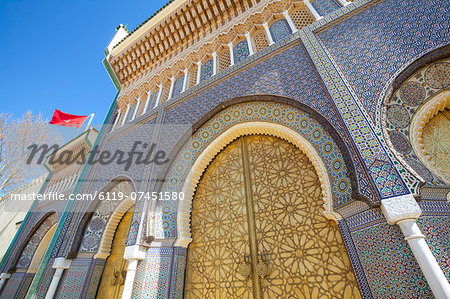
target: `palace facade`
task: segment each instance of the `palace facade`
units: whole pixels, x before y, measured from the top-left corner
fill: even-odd
[[[167,163],[134,163],[127,169],[120,163],[73,165],[52,168],[41,193],[64,189],[67,194],[91,195],[94,199],[34,203],[5,255],[0,268],[0,298],[414,298],[449,298],[450,256],[450,185],[450,3],[446,0],[358,0],[350,3],[344,0],[173,0],[131,32],[122,24],[105,50],[104,66],[118,91],[96,140],[92,129],[71,142],[77,152],[97,147],[101,151],[131,151],[136,140],[166,154]],[[104,194],[120,194],[120,200],[105,200]]]

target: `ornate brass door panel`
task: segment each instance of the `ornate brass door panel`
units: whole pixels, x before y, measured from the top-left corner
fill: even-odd
[[[193,240],[188,251],[185,294],[187,298],[320,298],[360,298],[358,286],[338,228],[323,216],[323,204],[320,183],[313,166],[306,156],[296,147],[286,141],[274,137],[262,135],[253,135],[239,138],[224,149],[207,168],[198,186],[193,204],[192,225]]]
[[[450,180],[450,130],[449,132],[450,124],[450,109],[447,108],[439,112],[434,116],[433,116],[423,129],[422,138],[424,147],[423,148],[424,154],[431,160],[433,165],[438,169]]]
[[[112,299],[121,298],[126,275],[127,265],[128,267],[128,261],[123,258],[125,248],[125,244],[131,222],[133,207],[122,218],[115,232],[111,253],[106,262],[99,288],[97,294],[97,298],[108,298]]]
[[[202,181],[197,189],[193,209],[196,216],[192,218],[192,236],[194,241],[190,244],[189,249],[188,265],[186,285],[186,298],[231,298],[237,296],[244,298],[252,298],[252,289],[251,282],[246,278],[245,269],[238,273],[239,263],[245,268],[245,254],[250,254],[246,203],[245,198],[244,175],[242,165],[242,156],[239,142],[233,142],[225,150],[214,159],[203,176]]]

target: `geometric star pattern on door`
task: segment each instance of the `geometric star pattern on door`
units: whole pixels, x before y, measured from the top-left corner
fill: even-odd
[[[192,242],[188,249],[185,298],[229,298],[233,297],[256,298],[259,294],[265,298],[285,297],[310,298],[329,296],[361,298],[358,287],[338,226],[324,217],[321,187],[313,165],[299,149],[285,140],[265,135],[252,135],[238,138],[217,155],[206,170],[197,188],[193,203],[192,226]]]
[[[434,166],[441,170],[444,175],[450,180],[450,109],[445,109],[439,112],[427,123],[423,129],[423,136],[422,134],[424,148],[423,149],[424,153],[432,162]]]

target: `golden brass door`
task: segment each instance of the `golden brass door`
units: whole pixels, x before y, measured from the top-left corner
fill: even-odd
[[[105,298],[112,299],[121,298],[126,275],[127,265],[128,267],[128,261],[123,258],[125,248],[125,244],[129,229],[132,217],[133,208],[131,208],[122,218],[116,230],[110,255],[107,259],[100,284],[97,294],[97,298],[101,299]]]
[[[266,135],[253,135],[239,138],[220,152],[207,168],[197,188],[193,203],[192,222],[192,242],[189,247],[185,283],[185,298],[195,298],[360,298],[360,292],[338,227],[323,216],[323,204],[320,183],[314,168],[306,156],[296,147],[284,140]]]
[[[431,160],[432,164],[444,174],[448,180],[450,177],[450,130],[449,132],[450,124],[450,109],[447,108],[442,111],[440,111],[430,119],[428,123],[424,126],[422,134],[423,148],[424,154]]]

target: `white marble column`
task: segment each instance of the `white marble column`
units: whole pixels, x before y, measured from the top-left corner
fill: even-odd
[[[217,73],[217,53],[215,52],[212,53],[213,61],[213,75],[216,75]]]
[[[283,15],[288,23],[288,24],[290,27],[292,33],[296,33],[298,31],[290,16],[291,15],[289,15],[287,10],[286,10],[282,12]]]
[[[151,90],[150,91],[149,89],[148,94],[145,105],[143,111],[141,115],[145,114],[148,108],[148,107],[150,100],[150,99],[152,95]]]
[[[143,260],[145,257],[145,250],[137,244],[132,246],[126,246],[124,254],[124,259],[128,259],[128,265],[127,272],[123,289],[122,299],[127,299],[131,298],[133,287],[134,281],[139,260]]]
[[[268,36],[269,44],[270,45],[274,44],[273,38],[272,38],[269,27],[266,21],[264,24],[263,22],[263,26],[266,32],[267,38]]]
[[[249,56],[253,55],[254,53],[253,46],[251,40],[250,34],[248,31],[245,35],[247,41],[249,52]]]
[[[313,6],[308,0],[304,0],[304,2],[307,7],[313,15],[317,21],[318,20],[319,20],[323,18],[316,10]]]
[[[424,236],[417,225],[416,221],[419,217],[421,213],[421,209],[411,194],[382,200],[382,210],[389,224],[393,225],[397,224],[400,228],[414,255],[434,295],[438,299],[446,299],[450,298],[450,286],[443,272],[432,253],[425,240]]]
[[[119,111],[115,120],[113,126],[111,130],[112,131],[114,130],[119,120],[121,115],[121,111]]]
[[[173,94],[174,86],[175,82],[175,78],[173,77],[170,79],[171,81],[170,89],[168,99],[169,100],[172,98]]]
[[[55,192],[59,192],[60,191],[60,187],[62,183],[62,180],[59,180],[56,185],[55,190]]]
[[[61,190],[64,191],[66,190],[69,184],[69,178],[66,177],[64,180],[64,182]]]
[[[230,50],[230,66],[233,66],[235,63],[234,58],[234,54],[233,43],[229,43],[231,44],[228,44],[228,46]]]
[[[157,99],[154,107],[157,107],[159,105],[162,94],[163,89],[163,85],[162,84],[158,86],[159,88]]]
[[[45,297],[45,299],[51,299],[53,298],[55,294],[60,280],[65,269],[67,269],[70,267],[72,260],[66,259],[62,257],[58,257],[60,258],[56,258],[54,262],[52,267],[56,269],[54,274],[50,285]]]
[[[77,177],[76,174],[74,174],[71,176],[70,183],[69,187],[72,187],[73,186],[75,182]]]
[[[126,111],[124,115],[124,117],[122,121],[121,125],[124,125],[128,116],[129,110],[130,110],[130,106],[129,104],[125,105],[127,106]]]
[[[69,182],[67,188],[71,188],[73,186],[74,178],[74,174],[71,174],[69,177]]]
[[[141,101],[139,97],[136,104],[136,105],[131,121],[135,119],[138,111],[139,109],[140,103]]]
[[[3,287],[6,282],[6,280],[10,278],[11,276],[11,274],[9,273],[1,273],[0,276],[0,291],[1,291]]]
[[[197,80],[196,84],[199,84],[201,80],[201,70],[202,62],[200,61],[196,64],[198,65],[197,74]]]
[[[350,4],[350,2],[348,2],[345,0],[338,0],[338,1],[342,6],[346,6]]]
[[[187,87],[188,77],[188,69],[186,69],[184,70],[184,74],[183,83],[182,92],[186,91]]]

